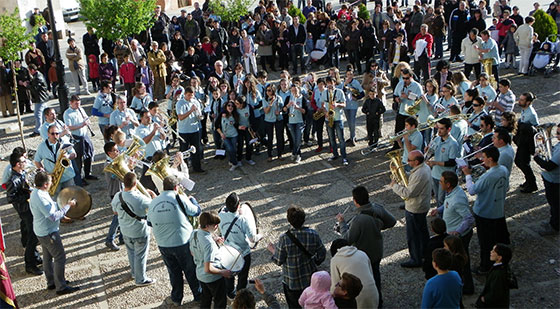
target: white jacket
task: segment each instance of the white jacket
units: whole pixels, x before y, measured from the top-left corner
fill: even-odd
[[[362,292],[356,297],[357,307],[360,308],[377,308],[378,306],[379,297],[374,278],[370,261],[366,253],[353,246],[346,246],[339,249],[335,255],[331,260],[330,266],[331,282],[331,292],[333,292],[336,284],[340,281],[342,274],[346,272],[359,278],[363,286]]]
[[[525,48],[529,49],[532,48],[532,40],[534,31],[533,27],[527,24],[524,24],[520,26],[519,27],[514,34],[514,38],[515,42],[519,48]]]
[[[462,53],[464,56],[464,63],[468,64],[472,64],[479,63],[479,52],[473,47],[478,46],[480,49],[482,46],[482,40],[481,38],[477,36],[476,41],[477,42],[473,43],[468,35],[462,40],[461,47]]]

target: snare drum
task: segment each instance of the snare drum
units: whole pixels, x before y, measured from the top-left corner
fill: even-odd
[[[228,269],[233,273],[237,273],[241,271],[244,265],[244,259],[239,251],[231,246],[223,244],[218,250],[219,262],[214,264],[215,267],[221,269]]]

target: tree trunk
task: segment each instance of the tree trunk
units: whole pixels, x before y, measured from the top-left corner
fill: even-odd
[[[17,85],[16,74],[13,61],[12,61],[11,65],[12,69],[12,73],[14,86],[14,93],[16,104],[17,117],[18,121],[19,129],[20,136],[23,148],[27,153],[23,132],[23,126],[20,113],[17,90],[18,86]]]

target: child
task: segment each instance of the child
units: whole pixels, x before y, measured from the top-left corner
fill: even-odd
[[[381,134],[381,124],[382,126],[381,118],[382,114],[386,111],[386,109],[383,103],[377,96],[377,88],[371,88],[368,92],[368,97],[365,101],[362,108],[362,112],[366,115],[366,124],[368,140],[368,146],[377,146],[377,144]]]
[[[484,288],[475,305],[478,308],[509,308],[509,295],[510,283],[509,278],[510,276],[509,263],[512,257],[512,251],[507,245],[499,243],[495,245],[490,253],[490,260],[495,262],[487,276]]]
[[[342,274],[340,282],[337,283],[333,292],[333,295],[336,306],[341,309],[346,308],[357,308],[356,297],[359,295],[363,288],[363,286],[360,279],[354,275],[345,272]]]
[[[436,249],[444,247],[444,239],[448,236],[446,232],[446,224],[444,220],[440,218],[436,218],[430,222],[430,228],[434,234],[429,240],[426,246],[424,253],[424,260],[422,268],[425,274],[425,278],[429,279],[433,277],[438,274],[432,265],[432,252]]]
[[[48,70],[48,79],[51,83],[52,91],[53,94],[55,99],[57,99],[58,98],[57,93],[58,80],[56,68],[57,64],[54,60],[52,63],[51,61],[50,67]]]
[[[145,57],[143,57],[139,60],[139,64],[136,70],[136,77],[137,81],[141,82],[145,85],[147,90],[149,94],[153,97],[152,90],[152,86],[154,82],[154,78],[153,73],[149,66],[147,66],[147,61]]]
[[[104,172],[105,176],[105,183],[111,202],[113,199],[114,195],[123,190],[123,185],[121,181],[112,173],[108,172]],[[118,217],[115,211],[113,216],[106,239],[105,245],[112,251],[118,251],[121,249],[115,245],[114,240],[119,226]],[[119,150],[116,143],[111,141],[104,144],[104,151],[107,157],[104,167],[108,166],[119,154]],[[122,234],[119,234],[119,243],[124,243]]]
[[[116,69],[113,65],[113,64],[108,62],[108,56],[106,53],[102,53],[104,54],[101,54],[101,62],[99,65],[99,78],[102,80],[106,80],[110,81],[113,87],[114,90],[115,88],[116,76]]]
[[[496,41],[497,42],[499,42],[499,31],[497,28],[498,20],[497,18],[493,18],[492,21],[492,27],[491,25],[488,29],[490,32],[490,37]]]
[[[130,55],[126,54],[123,59],[124,59],[123,63],[120,67],[119,74],[123,81],[127,95],[127,105],[131,106],[130,105],[131,101],[133,97],[132,90],[135,85],[135,78],[136,68],[133,62],[130,61]]]
[[[432,256],[433,261],[432,262],[433,268],[437,271],[437,275],[427,281],[423,291],[421,308],[459,308],[462,295],[462,284],[461,279],[457,272],[449,270],[453,261],[452,255],[447,249],[440,248],[433,251]]]
[[[99,64],[97,61],[97,57],[94,55],[89,55],[88,58],[88,64],[89,78],[92,83],[94,91],[96,91],[99,87]],[[55,69],[56,70],[56,66]],[[55,72],[56,75],[56,71]]]
[[[502,42],[501,46],[504,50],[506,56],[506,60],[504,66],[506,68],[516,68],[515,60],[517,55],[519,54],[519,49],[515,42],[514,38],[514,34],[518,27],[514,24],[510,26],[510,28]]]
[[[304,308],[337,308],[334,301],[333,297],[330,292],[331,279],[329,273],[325,271],[318,271],[313,273],[311,279],[311,285],[304,290],[299,299],[299,304]]]

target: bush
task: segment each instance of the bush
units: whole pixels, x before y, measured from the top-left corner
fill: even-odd
[[[539,41],[543,42],[550,36],[551,41],[556,41],[556,35],[558,31],[557,26],[553,18],[544,11],[540,9],[534,13],[533,17],[535,18],[535,22],[533,25],[534,30],[539,36]]]
[[[289,15],[293,17],[298,16],[299,16],[300,24],[304,24],[306,23],[306,19],[301,10],[292,4],[289,9],[288,12]]]
[[[365,22],[365,20],[369,20],[370,18],[370,14],[365,4],[361,3],[358,7],[358,16],[361,20],[362,18]]]

